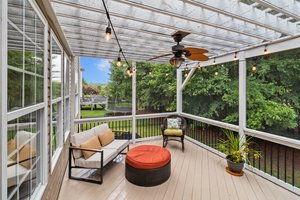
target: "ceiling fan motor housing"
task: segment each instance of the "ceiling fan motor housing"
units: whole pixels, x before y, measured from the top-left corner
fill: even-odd
[[[184,46],[179,44],[178,44],[174,46],[173,45],[172,50],[175,58],[176,57],[182,57],[183,51]]]

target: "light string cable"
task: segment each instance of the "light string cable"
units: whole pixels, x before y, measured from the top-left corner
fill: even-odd
[[[107,18],[112,29],[118,45],[119,47],[119,53],[120,51],[125,61],[128,66],[129,68],[130,66],[127,60],[123,51],[119,42],[119,40],[116,33],[113,25],[111,21],[109,13],[104,0],[102,0],[103,5],[106,13]]]

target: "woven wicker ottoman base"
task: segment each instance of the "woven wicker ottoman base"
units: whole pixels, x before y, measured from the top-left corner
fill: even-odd
[[[159,146],[149,145],[143,145],[132,149],[128,152],[126,157],[125,176],[128,181],[136,185],[141,186],[155,186],[163,183],[169,179],[171,172],[171,159],[169,151]]]

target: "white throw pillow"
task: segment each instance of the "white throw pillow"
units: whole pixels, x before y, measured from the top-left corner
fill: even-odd
[[[172,129],[178,129],[179,128],[178,119],[173,119],[169,118],[171,119],[167,119],[167,128]]]

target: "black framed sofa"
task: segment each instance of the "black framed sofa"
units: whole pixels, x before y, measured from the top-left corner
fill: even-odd
[[[108,124],[105,123],[83,132],[73,134],[71,137],[69,151],[69,178],[94,183],[102,184],[103,180],[103,169],[107,164],[111,162],[120,154],[124,153],[125,149],[129,150],[129,140],[119,139],[115,139],[114,133],[115,132],[108,128]],[[72,168],[95,169],[100,169],[100,180],[96,180],[72,175]]]

